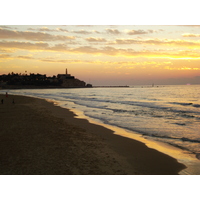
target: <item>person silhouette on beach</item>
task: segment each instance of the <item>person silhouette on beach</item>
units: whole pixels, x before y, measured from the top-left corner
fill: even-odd
[[[8,97],[8,93],[6,91],[6,97]]]
[[[12,102],[14,105],[15,103],[14,98]]]
[[[1,103],[3,104],[3,101],[5,100],[1,99]]]

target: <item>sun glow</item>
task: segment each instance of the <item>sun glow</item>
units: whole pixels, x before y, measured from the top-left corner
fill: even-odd
[[[188,75],[184,73],[180,75],[180,71],[189,73],[187,74],[194,77],[200,76],[200,70],[198,62],[200,59],[200,42],[198,32],[191,32],[188,27],[170,26],[115,26],[111,27],[107,26],[73,26],[14,26],[0,26],[0,64],[1,74],[9,73],[13,71],[17,73],[22,73],[26,71],[45,74],[52,76],[62,72],[67,67],[73,75],[81,79],[93,79],[93,84],[98,83],[106,84],[111,82],[120,86],[121,80],[129,82],[131,84],[151,82],[150,78],[155,79],[152,81],[166,79],[166,82],[176,75],[183,78]],[[175,74],[167,73],[171,71]]]

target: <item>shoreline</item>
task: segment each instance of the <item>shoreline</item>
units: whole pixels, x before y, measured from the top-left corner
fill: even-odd
[[[77,118],[75,114],[68,109],[57,106],[43,99],[15,95],[11,95],[6,99],[5,95],[0,95],[0,98],[5,98],[5,103],[1,105],[1,120],[3,123],[1,136],[1,162],[7,163],[0,167],[0,174],[46,174],[50,175],[55,174],[88,174],[99,174],[104,175],[108,174],[149,175],[165,175],[177,174],[186,167],[175,159],[165,154],[153,149],[149,148],[141,142],[118,135],[114,134],[114,132],[106,127],[90,123],[87,119],[83,119]],[[10,103],[13,97],[15,100],[15,104]],[[19,143],[16,147],[10,144],[16,144]]]

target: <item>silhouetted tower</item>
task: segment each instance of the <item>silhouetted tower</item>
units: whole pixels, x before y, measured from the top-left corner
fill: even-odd
[[[66,67],[66,76],[68,74],[67,69]]]

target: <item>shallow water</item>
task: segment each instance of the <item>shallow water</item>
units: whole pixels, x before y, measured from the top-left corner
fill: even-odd
[[[57,101],[61,106],[82,111],[86,116],[99,120],[105,124],[116,126],[139,134],[143,136],[143,138],[168,144],[183,150],[194,157],[199,157],[200,153],[200,85],[185,85],[183,86],[161,86],[157,87],[141,86],[126,88],[96,88],[74,89],[52,89],[12,90],[8,90],[9,93],[23,95],[38,97]]]

